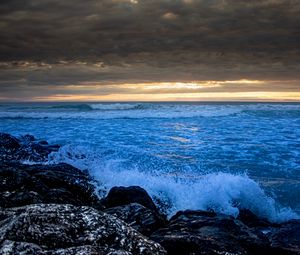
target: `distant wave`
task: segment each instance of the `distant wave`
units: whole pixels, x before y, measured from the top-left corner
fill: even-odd
[[[4,109],[0,108],[0,118],[48,118],[71,119],[75,118],[98,119],[129,118],[180,118],[203,117],[218,117],[235,115],[240,114],[261,116],[262,117],[275,116],[300,116],[300,104],[291,105],[277,104],[220,104],[179,104],[165,103],[161,104],[157,103],[95,103],[93,104],[62,104],[42,106],[33,106],[31,109],[28,105],[24,108],[21,107]]]
[[[5,108],[10,111],[24,110],[28,111],[32,110],[33,111],[54,111],[52,110],[62,111],[66,110],[67,111],[90,111],[95,110],[99,111],[100,110],[105,111],[122,110],[126,110],[143,109],[147,108],[147,105],[145,104],[131,103],[133,104],[123,103],[91,103],[93,104],[87,103],[77,104],[73,103],[69,104],[64,103],[62,104],[54,104],[56,105],[48,104],[42,104],[38,105],[34,104],[33,105],[29,104],[23,105],[0,105],[0,108]]]
[[[102,184],[98,188],[108,190],[114,186],[123,186],[138,185],[146,189],[154,199],[162,201],[166,205],[169,216],[173,215],[176,211],[189,209],[196,210],[211,210],[236,217],[239,213],[239,208],[245,208],[250,210],[260,217],[267,218],[273,222],[281,222],[300,217],[289,208],[278,205],[274,199],[266,195],[264,191],[257,182],[251,179],[246,175],[241,175],[225,173],[220,172],[207,174],[193,178],[184,176],[179,174],[175,176],[162,171],[157,173],[141,171],[138,167],[127,169],[117,160],[105,160],[99,155],[82,147],[63,146],[57,153],[51,155],[50,163],[66,162],[73,165],[81,169],[88,169],[93,176]]]
[[[102,104],[98,103],[96,104],[89,104],[90,107],[94,110],[129,110],[142,109],[146,109],[147,107],[147,105],[145,104],[130,104],[120,103]]]
[[[73,110],[86,111],[93,110],[93,109],[90,105],[86,104],[64,104],[60,105],[56,105],[48,107],[45,107],[45,109],[50,108],[50,109],[65,110]]]
[[[65,104],[52,106],[49,108],[54,109],[58,109],[65,110],[63,109],[70,110],[75,110],[88,111],[92,110],[101,111],[109,111],[126,110],[143,109],[147,108],[145,104],[137,104],[119,103],[95,103],[91,104]]]

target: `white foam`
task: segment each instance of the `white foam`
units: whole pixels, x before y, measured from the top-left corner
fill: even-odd
[[[230,115],[239,113],[243,111],[243,108],[231,106],[226,107],[226,106],[190,105],[181,106],[179,105],[157,106],[151,107],[141,107],[138,105],[130,105],[117,104],[113,105],[98,105],[90,106],[94,109],[99,109],[94,111],[81,111],[77,112],[75,111],[71,112],[63,111],[10,111],[0,112],[0,118],[43,118],[66,119],[82,118],[87,119],[103,119],[126,118],[138,119],[141,118],[180,118],[203,117],[230,116]]]
[[[102,103],[98,103],[96,104],[89,104],[90,107],[95,110],[126,110],[135,109],[140,105],[138,104],[133,104],[117,103],[113,103],[107,104],[109,103],[104,104]]]
[[[71,106],[72,111],[63,108],[67,106],[62,105],[60,109],[53,106],[49,111],[47,108],[41,109],[32,109],[16,110],[0,111],[0,118],[48,118],[71,119],[77,118],[94,119],[134,118],[180,118],[203,117],[214,117],[227,116],[244,113],[244,114],[248,111],[262,111],[279,112],[283,111],[282,114],[286,111],[300,111],[300,105],[264,104],[182,104],[171,103],[167,104],[138,103],[97,103],[93,104],[82,104],[77,106],[80,110],[76,111],[76,105]],[[87,108],[92,110],[83,110]],[[82,107],[86,105],[88,107]]]
[[[204,210],[212,209],[217,212],[227,214],[236,217],[239,212],[239,208],[245,208],[249,209],[258,216],[267,218],[273,222],[281,222],[300,217],[289,208],[280,207],[273,198],[267,196],[258,183],[251,179],[246,175],[236,175],[222,172],[191,177],[180,173],[177,176],[162,172],[141,171],[138,167],[127,169],[122,168],[119,159],[105,161],[90,151],[87,155],[85,147],[76,147],[64,146],[59,152],[52,155],[51,162],[64,162],[69,163],[81,169],[88,169],[93,176],[102,183],[101,188],[105,187],[107,191],[114,186],[124,186],[137,185],[146,189],[153,198],[159,198],[169,205],[168,213],[171,215],[180,210],[190,209],[195,210],[199,209]]]

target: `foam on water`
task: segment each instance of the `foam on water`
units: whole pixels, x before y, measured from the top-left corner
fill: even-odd
[[[77,118],[96,119],[133,118],[131,119],[142,118],[181,118],[204,117],[209,117],[228,116],[238,114],[250,114],[254,111],[263,113],[267,110],[267,114],[275,113],[279,111],[292,112],[300,113],[300,105],[291,105],[269,104],[246,104],[242,105],[234,104],[225,104],[221,105],[215,104],[180,104],[172,103],[168,104],[134,103],[96,103],[94,104],[68,104],[46,105],[35,105],[30,108],[28,105],[24,106],[0,107],[0,118],[36,118],[71,119]]]
[[[133,103],[135,104],[121,103],[110,103],[112,104],[105,103],[107,104],[102,103],[98,103],[96,104],[87,104],[94,110],[105,110],[103,111],[111,110],[109,111],[116,110],[128,110],[141,109],[145,107],[145,105],[141,104]]]
[[[146,172],[145,169],[141,170],[138,166],[125,169],[121,163],[123,159],[105,160],[94,152],[83,147],[64,146],[58,152],[51,155],[49,163],[65,162],[73,165],[81,169],[87,169],[101,183],[98,189],[104,189],[107,191],[114,186],[124,186],[137,185],[146,189],[153,198],[163,201],[167,206],[169,217],[179,210],[192,209],[211,210],[236,217],[239,212],[239,208],[246,208],[250,210],[260,217],[268,218],[271,222],[281,222],[300,217],[289,208],[278,205],[273,198],[267,196],[259,184],[244,174],[232,174],[220,172],[200,175],[196,176],[185,175],[184,173],[172,174],[164,173],[164,171],[154,172],[149,169]]]

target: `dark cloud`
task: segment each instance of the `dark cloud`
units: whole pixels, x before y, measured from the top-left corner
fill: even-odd
[[[14,0],[0,0],[0,56],[1,66],[0,81],[1,91],[13,84],[30,86],[78,84],[89,82],[109,83],[127,81],[135,82],[156,81],[227,80],[250,79],[275,80],[300,80],[300,1],[296,0],[128,0],[30,0],[23,1]],[[274,84],[274,89],[279,89]]]

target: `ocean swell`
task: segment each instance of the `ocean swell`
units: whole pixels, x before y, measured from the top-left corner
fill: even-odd
[[[300,105],[260,104],[216,104],[160,103],[85,103],[77,104],[56,104],[46,105],[42,104],[29,107],[28,105],[20,106],[0,106],[0,118],[31,118],[72,119],[76,118],[95,119],[103,119],[126,118],[134,119],[145,118],[182,118],[205,117],[221,117],[237,115],[254,115],[260,117],[285,116],[295,117],[300,116]]]

